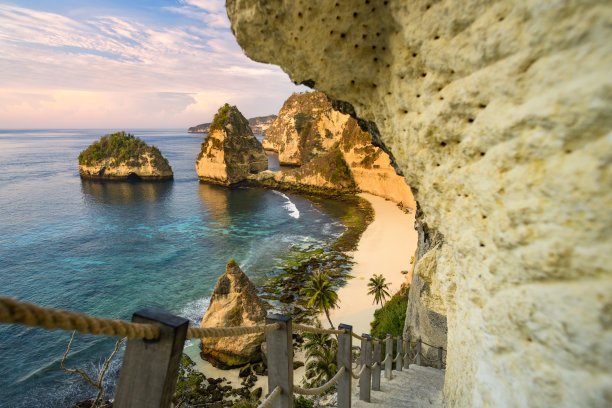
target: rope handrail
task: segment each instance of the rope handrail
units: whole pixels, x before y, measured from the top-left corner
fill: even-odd
[[[292,327],[294,331],[322,334],[342,334],[347,333],[345,329],[340,330],[332,329],[327,329],[310,326],[293,323]]]
[[[276,386],[275,388],[267,397],[257,408],[268,408],[275,402],[276,398],[280,395],[282,390],[280,386]]]
[[[22,302],[6,297],[0,297],[0,323],[19,324],[34,327],[40,327],[48,330],[59,329],[71,331],[75,330],[83,334],[103,335],[125,337],[136,339],[142,338],[152,340],[159,337],[160,332],[157,326],[150,324],[136,323],[113,319],[95,317],[80,313],[60,309],[46,308],[30,303]]]
[[[353,332],[352,334],[351,332],[352,337],[353,337],[359,340],[363,341],[364,340],[368,340],[364,337],[360,336],[357,334]]]
[[[314,388],[302,388],[294,385],[293,388],[294,393],[304,395],[318,395],[326,391],[338,382],[340,378],[345,371],[345,367],[343,365],[338,371],[328,382],[318,387]]]
[[[380,362],[376,362],[372,364],[371,367],[373,369],[377,367],[378,367],[379,363]]]
[[[364,371],[367,366],[365,365],[364,364],[358,374],[355,374],[351,369],[351,376],[355,379],[357,380],[358,379],[363,375]]]
[[[270,331],[276,330],[280,327],[280,323],[273,323],[273,324],[249,326],[225,327],[194,328],[188,328],[187,334],[187,338],[213,338],[234,336],[257,333],[266,333]]]
[[[390,354],[387,354],[386,358],[381,362],[381,365],[385,365],[391,356]]]
[[[391,361],[396,362],[398,361],[400,357],[400,353],[397,353],[395,357],[395,358]]]

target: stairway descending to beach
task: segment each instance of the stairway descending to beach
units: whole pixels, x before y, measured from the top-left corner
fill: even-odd
[[[442,407],[444,377],[445,371],[429,367],[419,366],[412,364],[408,370],[400,371],[393,371],[393,375],[390,381],[383,377],[381,380],[380,391],[371,390],[371,398],[369,403],[364,401],[359,401],[359,390],[358,386],[353,387],[352,408],[403,408]]]

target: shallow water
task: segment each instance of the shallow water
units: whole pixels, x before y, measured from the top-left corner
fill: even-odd
[[[185,316],[195,323],[200,321],[208,304],[208,299],[227,261],[235,259],[255,283],[261,283],[265,275],[294,245],[328,243],[344,231],[342,224],[331,215],[339,204],[318,199],[316,203],[299,196],[256,188],[227,189],[198,182],[194,164],[203,136],[179,130],[138,130],[131,133],[159,147],[173,168],[176,177],[172,182],[142,183],[82,181],[78,175],[78,153],[109,130],[37,130],[32,131],[0,131],[0,294],[51,307],[68,309],[103,317],[129,319],[133,312],[144,307],[155,307]],[[64,407],[75,401],[91,395],[92,391],[81,382],[73,382],[76,376],[60,371],[59,363],[71,333],[0,325],[0,407]],[[95,370],[101,360],[113,350],[115,338],[78,335],[66,364]],[[112,392],[120,363],[118,357],[110,370],[108,386]]]

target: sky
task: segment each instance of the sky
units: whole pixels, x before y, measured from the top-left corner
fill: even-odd
[[[246,117],[276,114],[290,94],[308,89],[294,84],[279,67],[252,61],[245,56],[231,32],[223,0],[29,0],[7,2],[0,0],[0,129],[70,128],[183,128],[210,121],[218,108],[226,102],[237,106]]]

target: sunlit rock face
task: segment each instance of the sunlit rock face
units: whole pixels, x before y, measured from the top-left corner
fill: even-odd
[[[448,365],[445,380],[445,401],[448,406],[609,406],[612,402],[612,376],[608,362],[612,351],[612,188],[612,126],[612,3],[591,1],[427,1],[227,0],[227,8],[235,37],[251,59],[280,65],[296,83],[305,82],[335,99],[351,103],[357,116],[379,130],[372,135],[384,145],[414,191],[423,213],[422,222],[443,238],[429,258],[420,257],[414,273],[424,274],[421,264],[425,259],[432,301],[421,305],[446,316],[448,323]]]

